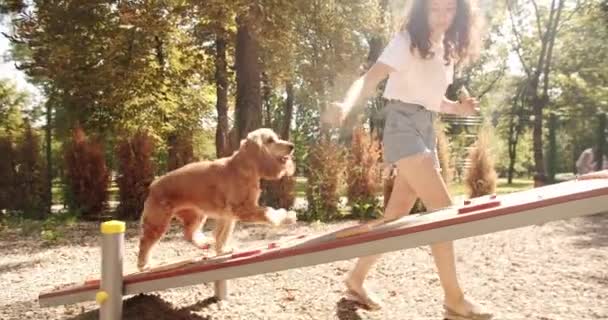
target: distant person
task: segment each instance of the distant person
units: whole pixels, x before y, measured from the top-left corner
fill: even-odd
[[[596,147],[592,147],[587,149],[582,152],[577,161],[576,166],[577,174],[586,174],[591,172],[598,171],[597,164],[598,166],[596,157],[597,151]],[[603,170],[608,169],[608,159],[604,154],[603,158],[603,162],[602,167],[598,169]]]

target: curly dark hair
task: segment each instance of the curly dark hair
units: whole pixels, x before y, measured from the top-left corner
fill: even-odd
[[[465,63],[475,60],[478,56],[480,38],[479,35],[479,28],[481,23],[481,19],[477,14],[470,0],[456,0],[457,4],[457,10],[453,22],[446,32],[443,40],[444,48],[444,59],[447,65],[452,62]],[[433,57],[435,53],[431,51],[430,31],[428,10],[429,0],[414,0],[411,10],[407,19],[403,25],[402,30],[409,33],[411,40],[410,49],[413,53],[416,48],[423,58],[429,58]]]

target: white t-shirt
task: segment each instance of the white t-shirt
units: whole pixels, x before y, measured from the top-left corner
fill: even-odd
[[[441,44],[432,47],[431,50],[435,53],[434,57],[428,59],[424,59],[414,50],[414,55],[410,50],[411,39],[408,31],[403,31],[396,34],[385,48],[377,61],[389,65],[397,71],[389,74],[389,78],[383,96],[387,99],[395,99],[407,103],[419,104],[430,110],[439,111],[440,106],[448,86],[452,83],[454,70],[453,64],[446,65],[443,58],[444,54],[443,45]]]

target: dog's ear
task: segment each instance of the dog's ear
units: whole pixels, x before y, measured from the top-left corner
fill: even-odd
[[[259,163],[263,161],[264,152],[263,150],[263,146],[256,141],[255,136],[251,136],[251,139],[248,134],[248,137],[242,140],[240,149],[242,153],[246,155],[247,158],[252,160],[256,163]]]
[[[259,147],[263,146],[263,135],[256,131],[253,131],[248,134],[246,139],[257,144]]]

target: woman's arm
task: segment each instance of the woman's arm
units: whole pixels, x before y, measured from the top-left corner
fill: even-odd
[[[371,96],[380,82],[388,76],[388,74],[395,71],[392,67],[380,62],[376,62],[366,73],[355,81],[348,90],[343,101],[330,105],[322,116],[322,121],[332,124],[340,124],[347,115],[352,112],[358,112],[360,108],[354,108],[357,106],[361,105],[363,101]]]
[[[444,97],[440,106],[440,112],[443,113],[454,114],[458,114],[458,101],[454,101],[447,99],[449,98]]]
[[[608,179],[608,170],[601,170],[603,171],[598,171],[585,174],[582,175],[578,177],[579,180],[598,179]]]
[[[592,171],[593,171],[593,169],[590,164],[592,156],[592,155],[588,150],[584,150],[578,158],[576,163],[577,173],[582,174]]]
[[[473,115],[478,112],[478,107],[479,103],[476,98],[472,97],[467,97],[462,99],[462,101],[452,101],[445,97],[444,98],[440,106],[440,112],[443,113],[453,114],[465,116]]]

